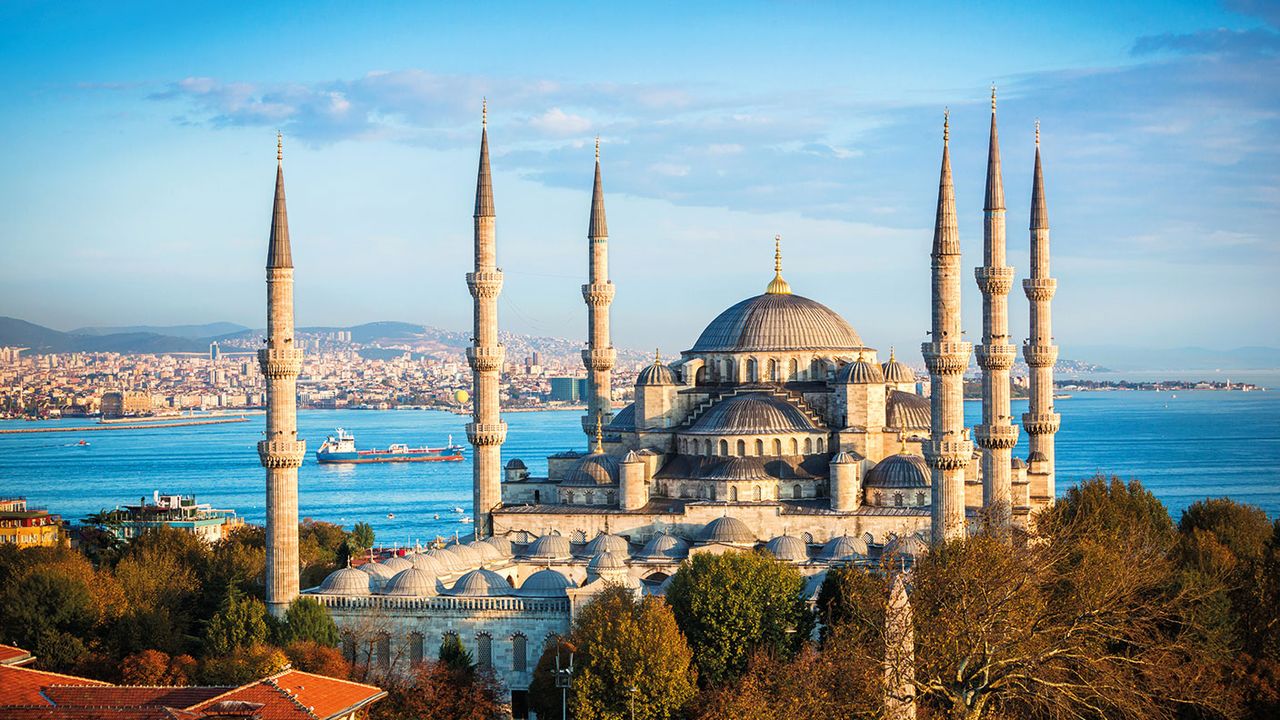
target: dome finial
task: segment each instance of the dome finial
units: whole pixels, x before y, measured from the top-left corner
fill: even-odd
[[[908,454],[906,439],[904,434],[901,430],[898,434],[898,438],[900,443],[900,447],[899,454]]]
[[[775,276],[768,286],[766,292],[768,294],[791,294],[791,290],[788,283],[781,277],[781,265],[782,259],[780,247],[781,235],[775,235]]]
[[[660,365],[661,361],[660,348],[655,348],[654,365]]]
[[[598,414],[595,431],[595,448],[594,452],[598,454],[603,454],[602,439],[602,415]]]
[[[894,346],[891,346],[889,362],[891,363],[896,362],[895,351]]]

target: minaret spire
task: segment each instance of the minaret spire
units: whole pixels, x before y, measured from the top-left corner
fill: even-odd
[[[299,594],[299,560],[297,474],[305,453],[305,442],[297,438],[296,399],[296,380],[302,367],[302,351],[294,344],[294,285],[282,166],[282,135],[277,134],[277,172],[266,270],[267,290],[267,328],[266,347],[258,350],[258,360],[266,381],[266,418],[264,439],[257,444],[260,460],[266,471],[266,600],[269,611],[276,617],[282,617],[290,604]]]
[[[1050,234],[1041,160],[1039,121],[1036,125],[1036,144],[1030,217],[1031,265],[1030,278],[1023,280],[1023,287],[1030,304],[1030,336],[1023,348],[1023,356],[1031,371],[1029,408],[1022,418],[1024,428],[1028,434],[1030,449],[1028,474],[1032,504],[1052,503],[1056,493],[1055,447],[1054,438],[1060,426],[1060,415],[1053,411],[1053,369],[1058,356],[1058,348],[1053,341],[1051,318],[1051,301],[1056,291],[1056,280],[1050,276]]]
[[[473,465],[474,513],[475,533],[480,536],[493,535],[492,511],[501,505],[501,472],[500,449],[506,435],[506,425],[500,417],[499,379],[504,357],[504,348],[498,341],[497,299],[503,285],[503,275],[496,265],[496,228],[487,134],[487,99],[482,106],[482,132],[474,217],[474,271],[467,274],[466,280],[474,301],[474,334],[472,346],[467,349],[467,357],[473,372],[473,422],[466,427],[468,438],[475,450]]]
[[[616,352],[611,343],[609,311],[616,289],[608,277],[608,232],[605,211],[600,158],[599,136],[596,137],[594,179],[588,231],[588,283],[582,286],[582,294],[588,310],[588,347],[581,354],[588,373],[587,411],[582,420],[584,432],[590,437],[599,435],[612,416],[611,370],[615,363]]]
[[[972,444],[963,428],[963,373],[967,366],[971,345],[961,339],[960,245],[949,153],[949,115],[944,115],[944,143],[932,255],[932,341],[922,344],[922,352],[931,376],[931,438],[923,446],[924,455],[931,469],[932,491],[931,513],[933,541],[939,542],[965,536],[964,478],[972,454]]]
[[[983,298],[983,341],[976,349],[977,362],[982,370],[982,422],[976,429],[975,438],[982,451],[983,506],[986,521],[998,530],[1007,527],[1012,514],[1011,454],[1018,438],[1018,428],[1011,423],[1010,394],[1010,368],[1016,356],[1016,348],[1008,342],[1008,294],[1012,286],[1014,269],[1006,265],[1006,219],[996,115],[996,89],[993,85],[984,213],[984,264],[975,269],[975,277]]]

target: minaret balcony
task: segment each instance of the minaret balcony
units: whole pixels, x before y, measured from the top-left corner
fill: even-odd
[[[474,446],[479,447],[500,445],[506,440],[507,426],[505,422],[500,421],[496,423],[470,423],[466,425],[466,432],[469,442]]]
[[[493,372],[501,369],[505,356],[505,348],[501,345],[495,346],[473,346],[466,348],[466,356],[473,371],[480,372]]]
[[[603,283],[591,283],[582,285],[582,295],[587,305],[595,307],[609,305],[612,301],[615,295],[615,286],[610,282]]]
[[[1008,294],[1012,287],[1015,269],[1009,266],[991,267],[984,266],[975,268],[975,276],[980,291],[986,295],[1004,296]]]
[[[968,342],[934,342],[923,343],[921,347],[925,362],[931,374],[938,375],[955,375],[962,374],[967,369],[970,355],[972,350],[972,344]]]
[[[267,468],[295,468],[301,466],[306,452],[306,444],[304,440],[263,440],[258,443],[257,447],[262,465]]]
[[[1059,413],[1025,413],[1022,417],[1022,426],[1029,435],[1051,435],[1057,433],[1060,427],[1061,417]]]
[[[258,349],[257,354],[261,370],[266,377],[273,378],[297,377],[301,373],[303,358],[303,351],[295,347],[270,347]]]
[[[503,286],[503,273],[499,270],[486,270],[466,273],[466,281],[473,298],[496,298],[500,293]]]
[[[972,459],[974,446],[970,440],[935,440],[931,439],[922,443],[923,454],[928,464],[932,467],[944,470],[950,470],[961,469],[968,466]]]
[[[1027,343],[1022,346],[1022,351],[1024,359],[1029,367],[1035,368],[1042,367],[1052,367],[1057,361],[1059,350],[1056,345],[1046,344],[1043,345]]]
[[[599,349],[585,349],[581,352],[584,365],[587,369],[595,371],[607,371],[614,367],[616,359],[616,350],[612,347]]]
[[[1024,291],[1028,299],[1032,301],[1048,301],[1052,299],[1056,291],[1057,280],[1053,278],[1029,278],[1022,281]]]
[[[979,425],[975,427],[974,434],[976,444],[980,447],[988,449],[1011,449],[1016,446],[1019,435],[1019,427],[1011,425]]]
[[[1001,371],[1010,369],[1017,355],[1017,349],[1014,345],[1006,343],[990,343],[975,346],[975,354],[978,365],[985,370]]]

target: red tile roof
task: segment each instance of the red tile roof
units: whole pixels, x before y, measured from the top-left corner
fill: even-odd
[[[112,707],[161,706],[173,708],[189,708],[235,689],[234,687],[196,687],[52,685],[44,688],[43,695],[55,705],[73,707]]]
[[[0,644],[0,665],[23,665],[35,659],[33,655],[29,652],[20,648],[6,645]]]
[[[207,702],[190,708],[195,711],[205,709],[217,701],[230,700],[244,700],[264,703],[262,720],[290,720],[300,718],[326,720],[346,714],[385,696],[386,692],[375,686],[289,669],[256,683],[234,689]]]
[[[0,688],[3,688],[3,703],[8,704],[30,706],[47,706],[52,704],[42,695],[41,690],[45,687],[56,684],[109,685],[102,682],[78,677],[36,670],[30,668],[7,665],[0,665]]]
[[[104,707],[92,708],[66,707],[0,706],[0,712],[5,720],[198,720],[200,716],[187,711],[155,706],[149,706],[129,708],[114,708]]]

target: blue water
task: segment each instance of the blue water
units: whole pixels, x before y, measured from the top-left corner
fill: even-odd
[[[1176,515],[1187,505],[1206,496],[1228,496],[1263,507],[1272,517],[1280,516],[1280,392],[1177,392],[1082,392],[1056,403],[1064,421],[1057,440],[1059,489],[1099,471],[1142,480]],[[18,495],[71,519],[160,491],[196,495],[200,501],[236,510],[250,522],[263,522],[263,474],[255,450],[263,420],[258,416],[246,423],[106,432],[0,435],[0,496]],[[353,466],[318,465],[311,454],[300,471],[300,515],[348,525],[361,520],[373,525],[382,543],[406,543],[471,531],[452,510],[456,505],[471,513],[470,460],[454,463],[415,463]],[[300,432],[312,449],[339,425],[355,433],[362,448],[396,443],[441,445],[450,434],[463,443],[466,417],[431,411],[301,411]],[[545,473],[547,453],[586,446],[576,412],[507,413],[510,429],[503,456],[523,458],[535,475]],[[970,425],[978,421],[979,404],[968,402],[965,411]],[[45,422],[79,427],[88,423],[82,419]],[[34,427],[34,423],[6,421],[0,427]],[[1015,418],[1025,410],[1025,402],[1014,402]],[[75,445],[81,438],[90,441],[88,448]]]

